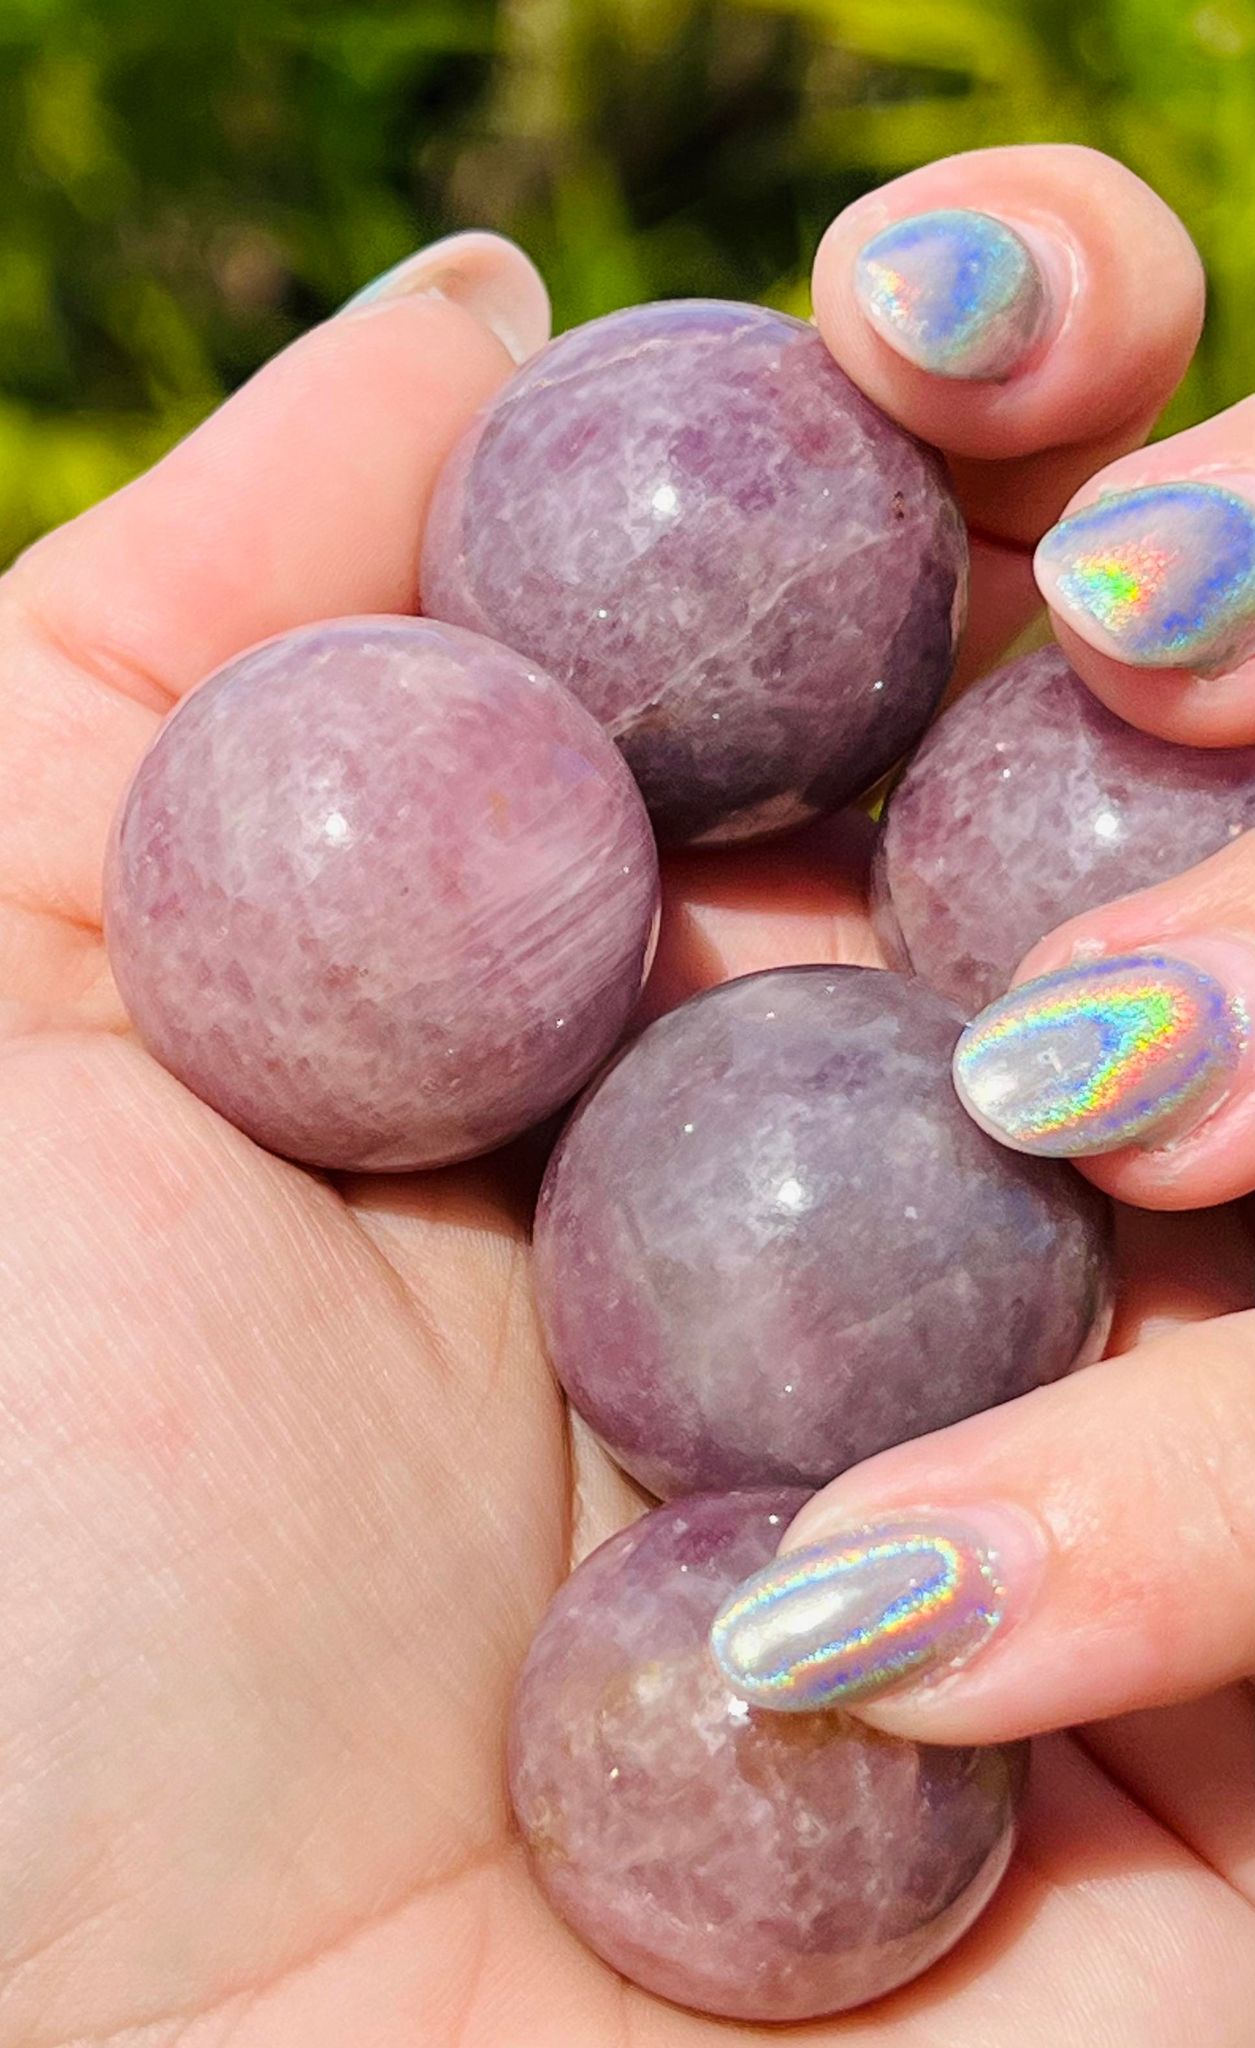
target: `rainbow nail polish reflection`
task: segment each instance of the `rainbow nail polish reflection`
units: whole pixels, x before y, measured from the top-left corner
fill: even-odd
[[[982,1645],[1002,1619],[1002,1595],[993,1560],[986,1548],[958,1527],[925,1517],[852,1529],[839,1538],[785,1555],[746,1581],[723,1606],[711,1627],[714,1655],[734,1691],[755,1705],[806,1712],[869,1697],[911,1678],[956,1667]]]
[[[1046,600],[1094,643],[1132,665],[1223,670],[1255,654],[1255,508],[1235,494],[1212,484],[1181,482],[1110,494],[1054,526],[1039,544],[1035,563]]]
[[[911,216],[888,227],[865,244],[855,264],[855,292],[866,315],[896,351],[927,371],[957,379],[994,379],[1008,375],[1023,358],[1042,329],[1047,293],[1040,269],[1024,240],[1004,223],[974,210],[952,209]]]
[[[961,1100],[980,1127],[1014,1149],[1045,1156],[1087,1156],[1181,1136],[1225,1099],[1245,1042],[1246,1020],[1242,1007],[1216,980],[1191,964],[1154,954],[1138,954],[1057,971],[1021,985],[986,1008],[963,1033],[954,1056],[954,1081]]]

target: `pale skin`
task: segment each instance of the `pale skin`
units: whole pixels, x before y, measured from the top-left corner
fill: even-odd
[[[979,1732],[1113,1716],[1040,1745],[1023,1849],[999,1902],[949,1961],[894,1999],[844,2021],[772,2032],[719,2025],[666,2006],[618,1981],[548,1915],[512,1837],[501,1789],[509,1686],[550,1594],[575,1555],[630,1517],[640,1498],[578,1434],[573,1440],[538,1343],[527,1278],[525,1157],[408,1179],[327,1183],[258,1151],[157,1068],[126,1033],[99,939],[100,865],[107,824],[129,772],[166,708],[216,663],[265,635],[322,615],[405,609],[411,603],[423,507],[444,452],[472,411],[544,337],[544,293],[518,252],[485,238],[418,266],[409,291],[324,327],[276,361],[156,472],[43,543],[0,584],[0,2048],[700,2048],[740,2040],[851,2048],[1245,2048],[1255,2007],[1255,1642],[1218,1659],[1224,1619],[1213,1580],[1190,1667],[1165,1657],[1131,1686],[1128,1643],[1169,1631],[1162,1576],[1133,1584],[1101,1544],[1183,1500],[1203,1532],[1197,1573],[1221,1574],[1230,1617],[1255,1576],[1252,1244],[1239,1209],[1166,1220],[1126,1211],[1117,1349],[1124,1355],[975,1427],[1004,1490],[1048,1499],[1094,1531],[1108,1572],[1058,1628],[1108,1620],[1068,1693],[1028,1718],[1008,1688]],[[816,315],[833,351],[884,405],[962,455],[962,485],[980,535],[969,671],[1023,624],[1033,598],[1024,546],[1103,465],[1136,446],[1179,375],[1197,336],[1201,284],[1179,225],[1117,166],[1070,150],[995,152],[930,168],[858,206],[829,231],[816,270]],[[1074,321],[1037,392],[965,389],[961,398],[899,362],[856,323],[846,290],[866,208],[993,204],[996,195],[1049,209],[1079,251],[1102,235]],[[785,848],[673,862],[654,1008],[729,973],[789,960],[873,960],[855,821],[821,827]],[[941,1498],[943,1474],[992,1485],[941,1439],[896,1455]]]

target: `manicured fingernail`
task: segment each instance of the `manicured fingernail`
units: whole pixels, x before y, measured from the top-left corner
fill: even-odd
[[[1038,1155],[1078,1157],[1177,1140],[1218,1106],[1230,1092],[1249,1029],[1244,1004],[1210,975],[1186,961],[1144,952],[1067,968],[1027,981],[987,1007],[964,1032],[954,1054],[954,1080],[962,1103],[982,1129],[1014,1149]]]
[[[968,1517],[927,1511],[839,1531],[823,1542],[784,1555],[743,1583],[727,1600],[713,1622],[711,1640],[715,1658],[734,1692],[756,1705],[798,1712],[863,1700],[913,1680],[934,1679],[963,1665],[989,1640],[1005,1618],[1005,1553],[1044,1552],[1044,1543],[1025,1516],[982,1508]]]
[[[1177,482],[1112,493],[1058,523],[1040,541],[1035,560],[1036,577],[1046,602],[1095,647],[1135,666],[1228,670],[1255,653],[1255,507],[1236,493],[1209,483]]]
[[[887,227],[862,248],[855,267],[855,291],[864,312],[883,338],[909,361],[937,375],[970,380],[1005,378],[1024,358],[1041,332],[1047,307],[1047,287],[1035,257],[1022,237],[1001,221],[974,210],[951,209],[910,216]]]
[[[507,239],[489,232],[469,231],[447,237],[406,258],[363,287],[340,310],[343,317],[398,299],[413,296],[439,296],[462,306],[498,337],[517,364],[526,360],[549,339],[550,312],[547,292],[538,272],[520,248]]]

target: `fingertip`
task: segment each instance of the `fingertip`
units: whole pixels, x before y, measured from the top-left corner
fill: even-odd
[[[1248,661],[1226,675],[1205,678],[1184,668],[1140,670],[1095,647],[1062,615],[1052,610],[1051,623],[1057,643],[1073,668],[1100,702],[1127,724],[1172,744],[1205,750],[1245,747],[1255,744],[1255,661]]]
[[[1250,1016],[1255,990],[1255,950],[1234,940],[1198,936],[1170,945],[1084,957],[1018,983],[984,1009],[963,1032],[954,1055],[954,1083],[960,1102],[980,1128],[1007,1148],[1035,1157],[1086,1161],[1127,1157],[1132,1147],[1163,1157],[1187,1147],[1188,1138],[1251,1087]]]
[[[515,365],[520,365],[548,341],[551,330],[551,309],[548,291],[539,270],[523,250],[510,239],[490,230],[469,230],[450,235],[402,260],[358,291],[341,310],[341,317],[353,317],[404,297],[423,296],[440,298],[463,308],[503,344]]]
[[[141,478],[36,544],[9,573],[12,595],[58,642],[79,652],[91,632],[89,659],[122,679],[153,678],[167,696],[180,694],[241,648],[322,617],[414,609],[421,529],[438,474],[461,432],[512,371],[507,349],[474,313],[444,296],[421,292],[388,298],[357,318],[331,318],[272,359],[222,407]]]
[[[999,1741],[1203,1692],[1249,1668],[1252,1640],[1244,1576],[1249,1556],[1248,1410],[1252,1316],[1247,1312],[1159,1336],[1133,1355],[1114,1358],[929,1436],[897,1447],[851,1470],[810,1501],[786,1534],[781,1562],[791,1583],[767,1589],[788,1627],[776,1630],[782,1652],[825,1619],[824,1583],[836,1565],[859,1590],[839,1529],[878,1528],[884,1546],[898,1530],[937,1536],[926,1569],[910,1574],[911,1587],[927,1589],[926,1608],[891,1582],[892,1555],[877,1558],[877,1590],[889,1598],[854,1614],[836,1651],[858,1650],[855,1686],[840,1704],[888,1734],[941,1743]],[[981,1594],[971,1563],[988,1564],[985,1628],[957,1639],[949,1623],[973,1611],[963,1586]],[[808,1638],[798,1688],[836,1669],[834,1656]],[[896,1655],[904,1614],[917,1657],[910,1672]],[[776,1651],[770,1611],[753,1615],[765,1651]],[[863,1681],[884,1671],[888,1682],[875,1693]],[[790,1598],[804,1580],[805,1602]]]
[[[1034,1517],[1015,1505],[982,1501],[939,1510],[923,1505],[851,1522],[827,1489],[809,1507],[807,1540],[798,1543],[796,1520],[775,1560],[738,1587],[722,1607],[712,1629],[712,1648],[733,1689],[756,1706],[787,1713],[837,1707],[905,1723],[900,1732],[918,1735],[921,1718],[928,1724],[936,1689],[1005,1634],[1038,1591],[1049,1557],[1048,1533]],[[961,1729],[954,1739],[971,1739],[971,1729]]]
[[[1056,984],[1055,1014],[1062,1019],[1070,986],[1085,992],[1109,973],[1118,984],[1137,974],[1133,992],[1169,997],[1174,988],[1221,994],[1222,1004],[1164,1002],[1162,1030],[1146,1010],[1137,1030],[1132,1006],[1123,1020],[1107,1016],[1101,1081],[1078,1060],[1052,1084],[1057,1100],[1089,1104],[1099,1123],[1111,1123],[1139,1103],[1147,1116],[1135,1142],[1088,1152],[1082,1136],[1070,1152],[1065,1140],[1053,1147],[1105,1193],[1137,1207],[1166,1212],[1209,1208],[1235,1200],[1255,1188],[1255,892],[1255,835],[1249,833],[1183,876],[1070,921],[1034,946],[1016,973],[1011,998]],[[1039,1062],[1060,1048],[1043,1045],[1040,1031],[1036,1051]],[[1157,1051],[1163,1052],[1162,1093],[1156,1079]],[[982,1018],[969,1031],[980,1034]]]
[[[1255,738],[1255,402],[1248,400],[1194,429],[1116,462],[1093,475],[1040,542],[1033,557],[1035,582],[1052,615],[1058,640],[1084,681],[1118,717],[1165,740],[1202,747],[1249,745]]]
[[[1077,145],[1027,145],[968,153],[925,166],[857,201],[831,224],[817,254],[812,287],[817,322],[841,366],[877,401],[913,431],[960,456],[1002,460],[1106,435],[1121,422],[1160,406],[1184,372],[1201,326],[1203,285],[1200,261],[1181,222],[1147,185],[1111,158]],[[943,281],[942,342],[959,350],[960,374],[940,375],[901,352],[912,318],[897,323],[897,346],[885,337],[894,323],[868,304],[866,251],[922,216],[965,215],[968,226],[939,258],[936,238],[907,283],[918,296]],[[994,372],[973,376],[973,304]],[[970,305],[954,282],[979,285]],[[1009,260],[1017,243],[1031,260]]]

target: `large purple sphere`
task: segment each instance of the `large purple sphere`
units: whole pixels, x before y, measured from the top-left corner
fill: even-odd
[[[987,1139],[958,1104],[949,1069],[962,1018],[924,984],[876,969],[809,967],[774,970],[721,985],[655,1022],[597,1083],[562,1134],[542,1188],[535,1237],[535,1279],[550,1355],[572,1402],[628,1471],[659,1496],[777,1482],[815,1487],[859,1460],[1058,1378],[1102,1344],[1109,1312],[1107,1203],[1065,1165],[1027,1159]]]
[[[570,686],[622,746],[662,837],[671,842],[731,840],[771,832],[842,804],[880,776],[922,732],[948,677],[966,589],[966,538],[938,460],[879,412],[840,371],[812,326],[764,308],[713,301],[685,301],[631,308],[565,334],[530,361],[473,423],[444,470],[428,519],[421,574],[424,610],[517,646]]]
[[[707,1636],[716,1610],[737,1582],[769,1561],[803,1494],[776,1491],[695,1497],[655,1511],[597,1550],[558,1593],[532,1647],[516,1693],[510,1745],[512,1799],[538,1882],[559,1914],[614,1968],[651,1991],[706,2012],[761,2022],[817,2018],[875,1998],[921,1972],[950,1948],[988,1902],[1008,1862],[1026,1754],[1023,1748],[937,1748],[890,1740],[837,1713],[785,1714],[751,1708],[731,1694],[712,1657]]]
[[[1005,989],[1021,957],[1054,926],[1083,912],[1181,872],[1255,824],[1255,749],[1196,749],[1171,744],[1126,725],[1089,693],[1057,649],[1028,655],[985,678],[944,714],[921,745],[888,803],[878,848],[873,890],[876,927],[892,964],[913,970],[971,1014]]]
[[[310,627],[245,654],[205,682],[169,719],[138,769],[115,828],[105,891],[110,962],[137,1030],[157,1057],[206,1101],[270,1149],[319,1166],[376,1170],[429,1166],[486,1150],[540,1119],[569,1098],[616,1042],[641,987],[657,908],[657,859],[642,802],[615,748],[572,697],[521,657],[471,634],[421,621],[367,618]]]

